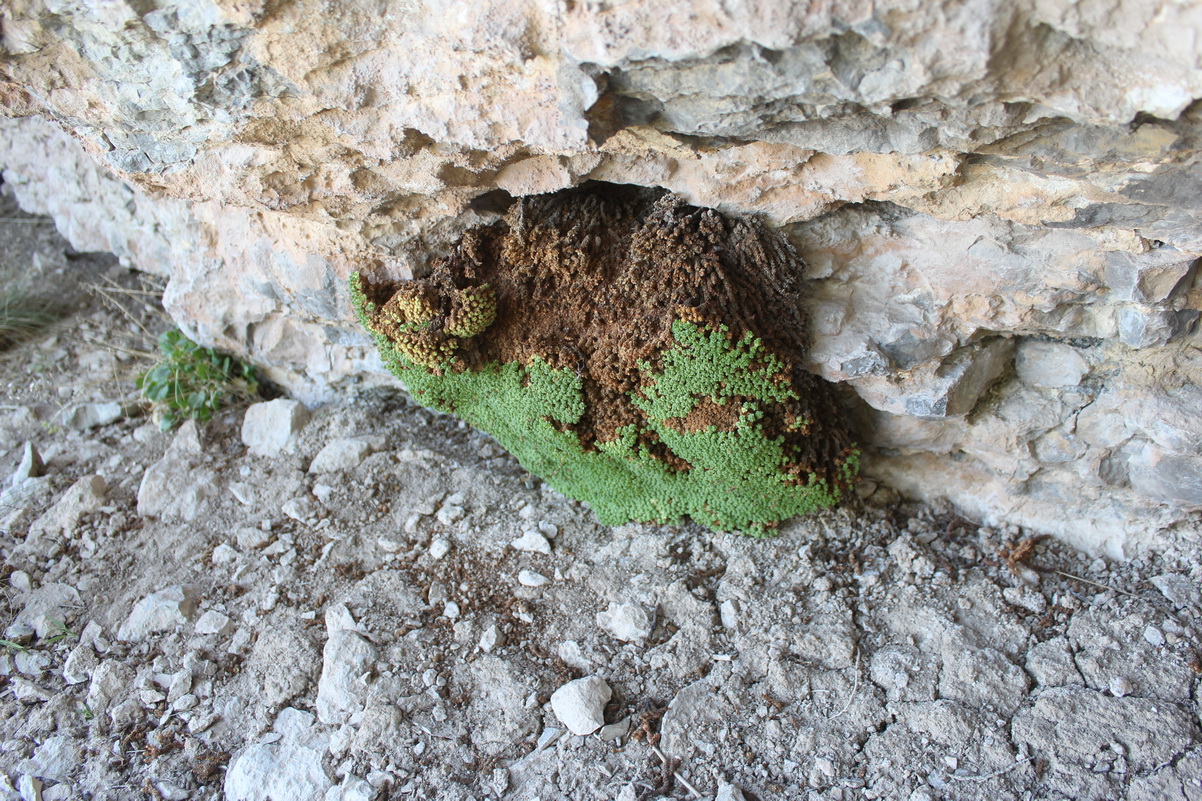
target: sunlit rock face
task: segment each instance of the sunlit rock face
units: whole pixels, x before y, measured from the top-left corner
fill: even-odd
[[[110,250],[137,268],[168,276],[168,309],[197,340],[248,356],[307,402],[389,379],[349,306],[345,278],[356,269],[400,279],[422,273],[470,228],[498,220],[518,198],[596,181],[665,188],[689,203],[759,220],[787,236],[803,261],[808,370],[846,386],[868,477],[917,497],[950,499],[972,518],[1028,526],[1110,554],[1195,542],[1202,490],[1198,258],[1202,251],[1202,47],[1202,8],[1147,0],[1106,3],[821,3],[547,2],[424,3],[197,0],[68,4],[13,0],[0,15],[0,160],[6,184],[28,209],[53,215],[77,249]]]

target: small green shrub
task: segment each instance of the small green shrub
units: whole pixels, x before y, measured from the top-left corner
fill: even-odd
[[[138,377],[137,386],[152,405],[152,414],[163,431],[169,430],[186,418],[204,422],[223,406],[257,397],[259,386],[253,367],[193,342],[177,329],[171,329],[161,334],[158,341],[159,358],[156,364]]]

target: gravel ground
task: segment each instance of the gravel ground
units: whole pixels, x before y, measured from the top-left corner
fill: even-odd
[[[73,255],[43,222],[0,222],[3,277],[72,296],[73,315],[43,336],[0,356],[0,543],[4,645],[0,652],[0,799],[563,799],[1202,799],[1201,564],[1197,548],[1110,564],[1014,528],[983,529],[947,509],[906,504],[882,487],[838,510],[791,522],[773,539],[761,541],[688,527],[600,526],[587,508],[544,487],[485,435],[411,404],[400,391],[374,391],[307,413],[287,400],[225,412],[206,425],[162,435],[140,408],[134,386],[148,332],[165,325],[142,294],[77,292],[84,281],[142,291],[145,282],[104,257]],[[39,453],[45,470],[31,469],[26,443]],[[9,203],[0,218],[26,218]]]

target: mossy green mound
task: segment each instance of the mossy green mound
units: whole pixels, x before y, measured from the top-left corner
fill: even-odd
[[[799,369],[786,355],[797,313],[769,302],[791,297],[787,291],[754,289],[765,276],[784,287],[789,251],[766,232],[669,201],[609,200],[592,194],[557,205],[552,201],[526,201],[500,225],[468,233],[453,256],[437,265],[429,278],[397,285],[375,285],[355,273],[350,288],[361,322],[373,334],[385,363],[420,403],[456,415],[493,436],[527,468],[566,495],[586,501],[606,525],[638,521],[670,523],[688,516],[710,528],[763,534],[781,520],[837,503],[857,472],[858,456],[834,414],[828,387]],[[741,262],[728,258],[724,282],[737,285],[752,301],[742,308],[721,299],[722,287],[706,272],[689,287],[690,270],[721,270],[733,239],[752,255]],[[772,335],[772,344],[755,330],[755,318]],[[669,271],[679,279],[673,284],[656,279]]]

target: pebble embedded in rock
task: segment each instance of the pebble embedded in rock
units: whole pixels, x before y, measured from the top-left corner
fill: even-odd
[[[1111,679],[1109,683],[1109,688],[1112,695],[1116,697],[1124,697],[1132,693],[1135,689],[1132,681],[1126,677],[1116,676]]]
[[[558,719],[574,734],[582,736],[591,734],[604,725],[604,708],[612,696],[612,691],[604,680],[596,676],[590,676],[569,682],[555,691],[550,700],[553,711]]]
[[[610,603],[607,609],[597,613],[595,618],[598,626],[617,639],[627,642],[635,642],[644,640],[650,635],[654,625],[654,619],[646,607],[636,604],[626,604]]]

